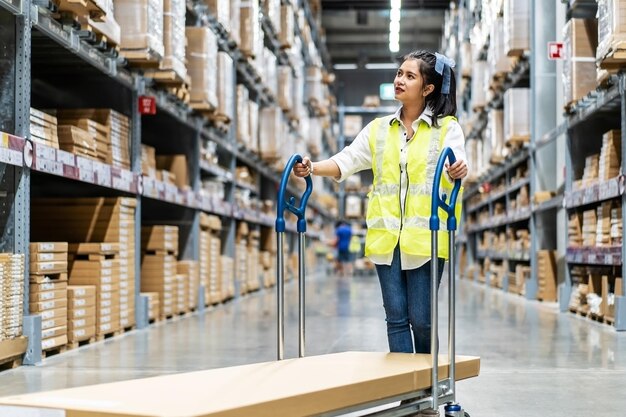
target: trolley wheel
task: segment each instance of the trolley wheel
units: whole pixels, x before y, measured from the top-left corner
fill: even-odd
[[[464,417],[471,417],[469,413],[465,411],[464,412]]]

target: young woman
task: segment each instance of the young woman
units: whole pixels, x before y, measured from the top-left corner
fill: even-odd
[[[303,178],[309,174],[332,177],[340,181],[361,170],[373,169],[373,189],[368,202],[365,253],[376,265],[386,316],[389,347],[392,352],[430,353],[430,273],[431,249],[429,223],[433,178],[437,161],[443,148],[451,147],[458,161],[450,166],[446,165],[447,173],[442,180],[442,188],[452,188],[451,180],[465,178],[468,174],[462,129],[456,119],[456,88],[452,61],[442,55],[417,50],[405,56],[394,80],[395,97],[402,105],[395,114],[375,119],[364,128],[351,145],[329,159],[313,163],[306,157],[294,167],[295,175]],[[440,280],[448,250],[447,232],[444,227],[446,218],[442,218],[442,230],[439,239],[439,258],[433,261],[439,262]]]

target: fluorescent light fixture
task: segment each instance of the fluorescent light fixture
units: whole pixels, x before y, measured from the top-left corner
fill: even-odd
[[[389,43],[391,44],[395,44],[399,43],[399,33],[397,32],[391,32],[389,35]]]
[[[392,0],[390,1],[391,9],[400,9],[401,7],[401,0]]]
[[[400,22],[398,21],[392,21],[391,20],[389,29],[390,33],[399,33],[400,29]]]
[[[333,69],[338,70],[355,70],[358,68],[357,64],[334,64],[333,67]]]
[[[400,9],[391,9],[390,12],[390,21],[395,21],[400,22],[401,14],[401,13]]]
[[[392,69],[394,70],[398,68],[398,65],[394,63],[369,63],[365,65],[365,69],[373,69],[371,70],[378,69]],[[392,88],[393,91],[393,84],[391,84]]]
[[[399,52],[399,43],[391,43],[390,41],[389,46],[390,53],[391,52],[395,53]]]

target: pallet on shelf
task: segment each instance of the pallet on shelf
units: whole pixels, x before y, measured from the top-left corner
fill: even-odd
[[[101,2],[92,0],[53,0],[59,13],[71,15],[77,22],[79,17],[88,17],[97,21],[102,21],[106,15],[106,10],[102,7]]]

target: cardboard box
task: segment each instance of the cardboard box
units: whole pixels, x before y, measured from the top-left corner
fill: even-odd
[[[61,336],[66,335],[68,330],[66,325],[62,326],[42,330],[42,339],[46,339],[55,338]]]
[[[49,310],[61,309],[62,308],[67,308],[67,298],[64,299],[50,300],[38,302],[33,302],[29,303],[30,313],[37,313]]]
[[[60,308],[51,309],[39,312],[40,317],[41,315],[42,321],[55,320],[60,318],[67,319],[68,315],[68,312],[67,307],[58,307]]]
[[[82,308],[74,309],[67,311],[66,309],[66,313],[68,320],[78,319],[82,318],[91,317],[95,317],[96,313],[96,308],[94,307],[85,307],[87,308]]]
[[[572,18],[566,24],[563,29],[563,39],[565,47],[565,55],[566,59],[563,66],[563,86],[564,102],[568,105],[580,99],[596,88],[596,65],[595,61],[597,42],[597,22],[593,19],[580,19]]]
[[[96,293],[96,286],[86,285],[87,286],[71,285],[67,287],[68,293],[68,297],[71,301],[71,299],[89,299],[93,298],[95,301]]]
[[[62,253],[68,251],[68,242],[35,242],[30,244],[30,253],[38,253],[42,252],[47,253]]]
[[[115,0],[115,19],[119,23],[121,30],[121,48],[132,50],[148,50],[152,51],[160,57],[164,56],[163,32],[163,0]]]
[[[46,253],[37,252],[30,254],[30,263],[51,262],[67,262],[67,252],[51,253]]]
[[[217,61],[218,49],[217,37],[213,31],[206,27],[186,27],[187,47],[186,53],[188,74],[191,79],[190,101],[201,106],[205,106],[206,110],[210,110],[217,107],[217,67],[214,63]]]
[[[175,183],[177,187],[183,189],[190,186],[187,160],[185,154],[179,154],[175,155],[156,155],[156,161],[157,169],[169,171],[175,175]]]
[[[68,342],[77,342],[89,339],[96,335],[96,325],[86,327],[68,330]]]
[[[29,302],[33,303],[36,302],[41,302],[45,301],[63,299],[67,299],[67,290],[55,290],[51,291],[47,291],[31,293],[29,296]]]
[[[68,285],[67,281],[52,281],[50,282],[46,282],[38,284],[36,283],[30,283],[29,288],[30,293],[33,294],[38,292],[51,291],[64,290],[68,290]]]
[[[65,309],[63,309],[63,312],[62,316],[45,320],[42,320],[41,328],[44,330],[62,326],[67,326],[68,324],[67,313]]]
[[[42,342],[42,350],[47,350],[66,345],[68,341],[66,333],[65,335],[63,335],[47,339],[43,339]]]
[[[68,266],[67,260],[60,262],[30,262],[30,273],[35,275],[50,274],[54,274],[67,272]]]

